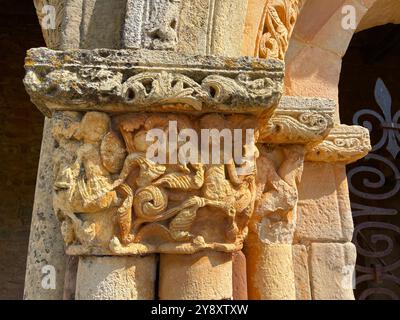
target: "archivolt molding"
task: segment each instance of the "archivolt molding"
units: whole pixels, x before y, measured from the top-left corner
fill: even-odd
[[[287,49],[288,49],[289,43],[298,15],[303,4],[303,0],[267,0],[256,44],[256,49],[255,56],[268,59],[273,58],[284,60]]]
[[[57,51],[41,48],[30,50],[26,59],[27,74],[24,80],[26,88],[32,99],[46,115],[50,116],[55,110],[73,110],[77,111],[94,110],[109,112],[156,111],[160,112],[175,111],[203,112],[260,113],[276,107],[283,89],[283,62],[271,59],[267,61],[249,57],[235,58],[192,56],[170,52],[139,50],[93,50]]]

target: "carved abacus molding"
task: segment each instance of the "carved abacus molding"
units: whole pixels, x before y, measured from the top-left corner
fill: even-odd
[[[144,111],[151,112],[186,111],[204,113],[208,112],[251,113],[260,113],[276,106],[281,96],[284,72],[283,63],[277,60],[263,60],[249,57],[235,58],[192,56],[168,52],[140,50],[135,51],[125,50],[98,50],[54,51],[43,48],[29,50],[26,60],[27,75],[24,80],[26,88],[32,99],[47,116],[58,110],[75,110],[79,111],[94,110],[108,112],[129,112]]]

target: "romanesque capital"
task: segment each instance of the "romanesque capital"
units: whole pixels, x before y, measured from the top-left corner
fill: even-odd
[[[184,55],[168,51],[130,50],[84,50],[56,51],[41,48],[29,50],[26,60],[25,86],[32,99],[45,114],[53,117],[53,133],[57,146],[54,156],[54,209],[61,222],[61,227],[68,253],[72,255],[127,255],[159,252],[189,254],[205,249],[229,252],[240,250],[247,235],[249,220],[252,228],[258,228],[263,220],[259,205],[263,200],[257,200],[256,163],[260,153],[268,186],[263,195],[272,206],[268,211],[275,216],[274,207],[284,210],[269,231],[258,231],[259,235],[274,236],[276,227],[290,239],[293,233],[295,222],[287,222],[296,215],[297,185],[300,180],[304,159],[315,161],[334,161],[343,156],[345,147],[354,148],[361,134],[345,135],[345,145],[341,145],[340,129],[332,130],[335,105],[331,100],[313,98],[281,97],[283,82],[283,63],[275,59],[263,60],[255,58],[232,58]],[[218,130],[218,140],[224,139],[224,148],[218,147],[215,160],[215,142],[212,138],[202,139],[206,130]],[[239,150],[245,161],[238,161],[237,156],[222,160],[226,147]],[[268,144],[273,153],[267,152],[261,144],[258,152],[255,143]],[[181,154],[191,154],[188,162],[181,162]],[[286,221],[288,232],[283,232],[282,221]],[[281,169],[275,166],[281,161]]]
[[[228,252],[240,250],[247,233],[247,225],[253,211],[255,190],[255,162],[258,154],[252,137],[248,137],[247,132],[253,133],[257,121],[255,116],[210,114],[201,116],[190,116],[181,114],[151,113],[131,113],[112,116],[102,112],[91,111],[86,113],[78,112],[57,112],[53,118],[54,127],[53,133],[57,146],[54,156],[54,209],[62,224],[62,231],[67,247],[67,253],[73,255],[129,255],[159,252],[168,253],[190,254],[206,249]],[[232,129],[237,136],[239,130],[245,142],[241,148],[245,155],[246,162],[238,165],[233,158],[221,163],[222,154],[226,149],[221,150],[215,140],[203,137],[211,130],[219,130],[226,139]],[[158,138],[156,143],[150,142],[149,137]],[[233,148],[232,142],[223,146]],[[189,152],[189,158],[184,157]]]

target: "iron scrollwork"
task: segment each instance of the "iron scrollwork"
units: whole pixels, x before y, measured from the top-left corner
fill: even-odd
[[[400,173],[398,163],[398,156],[400,152],[400,110],[393,114],[392,107],[392,98],[382,79],[377,79],[375,87],[375,99],[381,112],[370,109],[362,109],[354,114],[353,123],[368,128],[371,134],[375,139],[371,153],[362,160],[350,168],[348,172],[349,187],[352,200],[352,209],[355,222],[354,242],[357,247],[358,254],[360,258],[356,265],[357,277],[356,282],[357,288],[361,288],[359,299],[381,298],[400,299],[398,292],[400,281],[398,274],[400,267],[400,258],[395,249],[398,245],[397,241],[400,236],[400,228],[393,223],[393,218],[397,218],[398,210],[395,205],[394,197],[398,195],[400,190]]]

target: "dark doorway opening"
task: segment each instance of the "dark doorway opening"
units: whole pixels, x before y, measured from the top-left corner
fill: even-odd
[[[22,82],[24,75],[24,59],[28,48],[45,46],[32,0],[20,0],[16,1],[0,0],[0,47],[0,157],[1,161],[0,174],[0,299],[21,299],[23,295],[24,283],[31,217],[43,125],[43,117],[30,101]]]
[[[400,299],[400,138],[400,25],[389,24],[364,31],[355,35],[344,58],[339,88],[341,121],[346,124],[355,124],[367,127],[370,131],[373,149],[367,157],[354,164],[350,165],[347,169],[355,230],[353,241],[356,245],[358,253],[356,272],[356,299]]]

